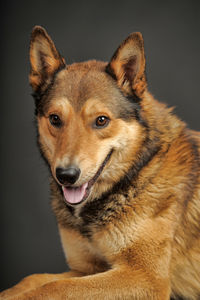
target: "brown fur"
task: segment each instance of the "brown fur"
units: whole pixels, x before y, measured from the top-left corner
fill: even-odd
[[[69,299],[152,299],[166,300],[171,297],[194,300],[200,299],[200,164],[199,156],[200,134],[190,130],[164,105],[155,100],[147,89],[145,74],[145,62],[143,40],[140,33],[131,34],[121,45],[115,53],[109,64],[93,61],[74,64],[64,68],[64,62],[45,30],[36,26],[32,35],[30,52],[31,62],[31,70],[30,81],[35,93],[40,149],[52,172],[51,185],[53,209],[56,215],[63,247],[71,272],[62,274],[43,274],[27,277],[17,285],[1,294],[0,299],[20,300]],[[62,192],[57,181],[55,171],[58,166],[65,167],[71,163],[80,166],[81,174],[75,185],[80,186],[95,176],[109,152],[111,153],[101,173],[92,187],[88,198],[76,206],[67,205],[64,201]],[[94,119],[103,115],[110,119],[109,125],[103,129],[95,128]],[[53,127],[49,120],[51,114],[57,114],[63,122],[60,128]]]

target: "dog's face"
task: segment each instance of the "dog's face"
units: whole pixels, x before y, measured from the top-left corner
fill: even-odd
[[[64,198],[68,205],[76,205],[93,198],[99,197],[110,188],[127,172],[138,152],[145,138],[145,128],[142,124],[139,101],[146,87],[144,72],[144,61],[143,40],[139,33],[130,35],[118,49],[109,64],[95,61],[84,62],[66,66],[64,60],[57,51],[52,41],[43,28],[35,27],[32,34],[30,53],[31,68],[30,81],[35,93],[36,103],[36,112],[38,124],[39,142],[42,152],[50,167],[53,177],[62,188]]]

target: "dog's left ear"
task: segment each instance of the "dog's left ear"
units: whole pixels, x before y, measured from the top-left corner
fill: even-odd
[[[144,44],[142,34],[138,32],[129,35],[127,39],[122,43],[114,54],[110,62],[107,66],[106,70],[111,76],[117,80],[118,85],[126,94],[130,95],[135,94],[139,97],[142,95],[146,87],[145,66]]]

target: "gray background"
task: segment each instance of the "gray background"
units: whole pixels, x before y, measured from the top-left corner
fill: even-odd
[[[48,183],[48,172],[37,150],[35,139],[35,131],[33,121],[34,107],[28,80],[29,65],[28,60],[29,37],[32,27],[37,24],[45,27],[55,42],[57,47],[69,63],[95,58],[101,60],[108,60],[121,42],[128,34],[134,31],[142,31],[145,41],[147,64],[147,75],[150,89],[157,99],[177,107],[176,113],[189,124],[192,129],[200,130],[199,114],[200,108],[199,90],[200,80],[200,1],[147,1],[110,1],[106,0],[98,1],[49,1],[45,0],[23,1],[7,1],[1,4],[1,109],[1,152],[0,171],[1,214],[0,218],[1,226],[1,263],[0,267],[1,277],[1,288],[6,288],[12,285],[28,274],[42,272],[58,272],[65,271],[67,267],[63,255],[56,226],[56,221],[51,211]]]

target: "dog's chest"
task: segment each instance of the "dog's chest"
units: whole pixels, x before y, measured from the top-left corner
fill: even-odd
[[[60,226],[59,229],[60,234],[63,248],[68,264],[72,270],[77,270],[86,274],[91,274],[108,270],[110,266],[103,254],[89,239],[85,237],[77,231],[70,229],[65,228]]]

